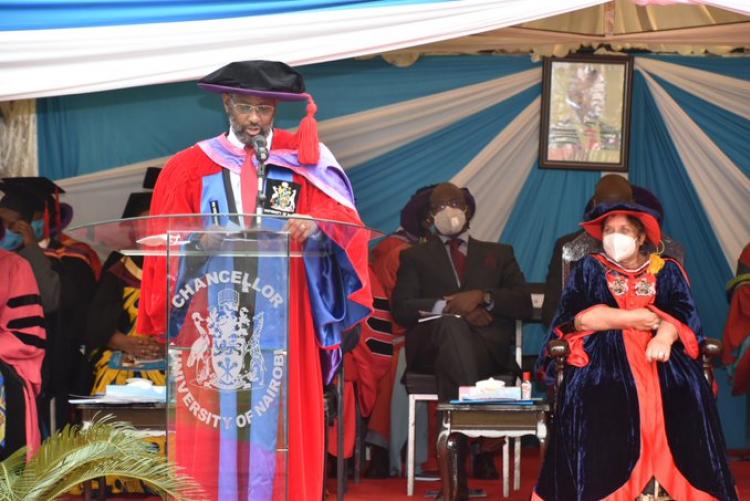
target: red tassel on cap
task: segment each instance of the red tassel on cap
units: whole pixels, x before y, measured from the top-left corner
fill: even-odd
[[[308,94],[307,114],[302,120],[296,133],[297,141],[298,156],[300,163],[313,165],[317,164],[320,158],[319,140],[317,127],[317,123],[315,119],[315,114],[317,111],[317,107],[311,95]]]
[[[45,203],[44,216],[43,214],[44,226],[44,238],[46,239],[50,237],[50,215],[48,206]]]
[[[56,220],[55,222],[56,234],[62,232],[62,218],[61,213],[60,194],[60,190],[55,190],[55,210]]]

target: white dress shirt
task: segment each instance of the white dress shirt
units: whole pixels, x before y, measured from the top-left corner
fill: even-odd
[[[237,211],[239,214],[244,212],[242,204],[242,195],[240,174],[230,170],[229,172],[230,182]],[[231,127],[230,127],[227,139],[233,146],[244,149],[247,146],[241,142],[234,132]],[[266,137],[268,150],[270,151],[273,137],[273,130],[271,129]],[[254,210],[248,212],[254,212]]]

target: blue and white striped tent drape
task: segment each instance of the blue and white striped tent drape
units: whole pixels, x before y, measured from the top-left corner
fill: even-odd
[[[407,69],[391,67],[380,60],[335,62],[303,67],[308,89],[318,101],[321,136],[337,155],[354,183],[358,206],[366,223],[383,231],[396,229],[400,207],[419,186],[449,180],[471,188],[479,207],[471,229],[477,237],[510,243],[529,282],[544,282],[555,238],[574,230],[601,173],[538,168],[538,137],[542,67],[525,57],[501,56],[426,57]],[[665,207],[664,231],[683,244],[687,252],[686,265],[708,337],[721,337],[728,307],[722,286],[730,279],[741,248],[750,238],[750,105],[750,58],[637,57],[633,86],[629,179],[655,192]],[[171,84],[94,94],[42,99],[38,101],[41,175],[62,178],[168,155],[227,127],[218,98],[198,92],[194,84]],[[744,438],[742,405],[724,390],[719,399],[729,445],[742,446]],[[280,112],[276,125],[293,126],[304,111],[291,105]],[[538,351],[542,336],[541,328],[528,327],[524,351]]]
[[[111,0],[104,2],[88,0],[0,0],[0,101],[83,93],[195,79],[226,63],[250,58],[280,60],[294,66],[317,63],[391,51],[508,27],[602,4],[608,0],[386,0]],[[720,5],[738,0],[711,0]]]

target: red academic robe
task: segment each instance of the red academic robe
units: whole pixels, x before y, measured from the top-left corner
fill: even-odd
[[[411,242],[395,233],[386,237],[372,249],[370,259],[370,273],[374,304],[374,312],[363,327],[362,341],[372,349],[374,362],[373,371],[377,381],[376,397],[368,425],[368,433],[375,433],[385,444],[390,440],[392,391],[397,370],[399,352],[402,347],[406,329],[394,322],[390,310],[390,297],[395,286],[401,251],[411,246]]]
[[[45,352],[44,348],[46,337],[41,301],[37,284],[29,263],[18,255],[0,249],[0,296],[0,360],[12,367],[24,382],[24,396],[26,412],[25,420],[26,426],[27,458],[31,458],[40,445],[41,439],[38,420],[36,400],[41,389],[41,370]]]
[[[305,265],[301,259],[292,259],[290,270],[290,325],[288,371],[289,396],[288,421],[289,442],[288,465],[289,500],[319,500],[323,491],[324,435],[325,430],[320,346],[316,336]],[[221,172],[222,167],[209,158],[199,146],[195,145],[177,154],[167,163],[158,180],[154,193],[150,212],[151,216],[170,214],[188,214],[201,212],[203,178]],[[145,334],[162,335],[166,332],[165,260],[146,258],[144,265],[138,331]],[[301,175],[295,173],[292,180],[302,186],[296,212],[318,218],[362,224],[356,210],[339,203]],[[362,285],[360,289],[349,295],[349,300],[370,308],[372,303],[367,275],[367,254],[366,239],[349,242],[344,250]],[[202,433],[197,428],[192,440],[194,450],[190,456],[200,458],[206,478],[197,480],[209,489],[214,481],[207,465],[215,464],[218,470],[218,452],[210,447],[201,455],[202,444],[217,440],[211,429],[204,426]],[[272,150],[294,149],[294,137],[284,130],[274,130]],[[208,492],[214,498],[216,493]],[[337,236],[328,234],[333,239]]]

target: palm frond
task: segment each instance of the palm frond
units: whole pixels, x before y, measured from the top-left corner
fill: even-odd
[[[180,474],[161,457],[153,453],[147,444],[138,435],[133,427],[124,423],[112,421],[111,416],[97,419],[88,427],[67,426],[44,442],[35,457],[20,468],[15,454],[0,464],[0,494],[7,490],[8,499],[21,499],[30,501],[55,499],[82,482],[108,475],[114,475],[138,479],[154,488],[157,492],[171,495],[178,499],[195,499],[202,497],[196,484],[186,476]]]
[[[12,486],[14,483],[23,472],[26,459],[26,448],[22,448],[11,455],[0,463],[0,500],[11,500],[16,499],[12,493]]]

